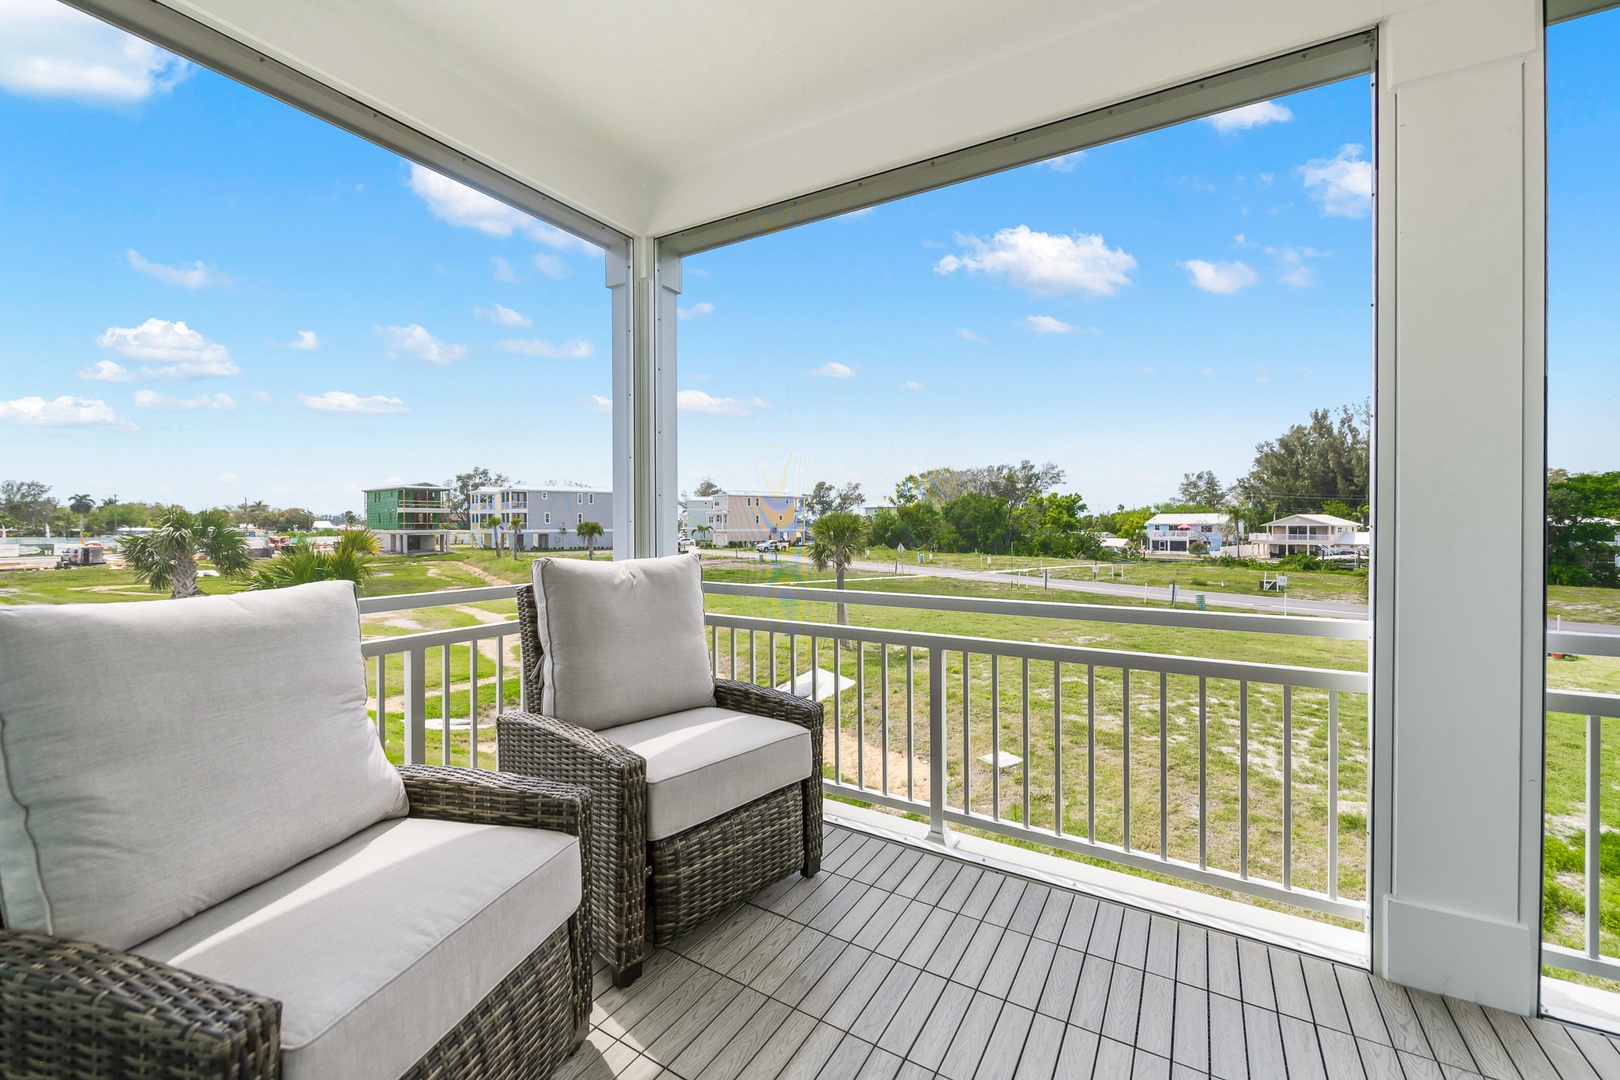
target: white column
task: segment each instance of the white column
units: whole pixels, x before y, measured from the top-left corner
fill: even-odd
[[[682,287],[680,258],[659,254],[656,238],[637,237],[621,250],[608,250],[606,284],[613,293],[613,422],[614,556],[618,559],[674,553],[678,517],[678,476],[676,458],[676,302]]]
[[[1445,0],[1389,17],[1381,29],[1377,103],[1379,292],[1375,518],[1373,963],[1376,972],[1398,982],[1529,1014],[1538,1002],[1542,694],[1545,251],[1544,109],[1541,4],[1536,0]],[[1453,542],[1458,523],[1467,523],[1468,544]]]

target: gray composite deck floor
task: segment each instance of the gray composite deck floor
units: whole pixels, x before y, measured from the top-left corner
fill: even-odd
[[[829,825],[822,872],[811,880],[793,876],[647,959],[642,979],[620,991],[599,970],[591,1039],[558,1073],[555,1080],[809,1078],[1151,1078],[1455,1078],[1620,1080],[1620,1050],[1604,1035],[1404,988],[1359,970],[984,868],[846,828]]]

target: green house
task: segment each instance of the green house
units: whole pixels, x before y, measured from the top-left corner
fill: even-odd
[[[376,489],[364,489],[366,525],[385,539],[385,549],[391,553],[409,553],[442,550],[447,537],[454,531],[449,504],[450,489],[446,486],[425,482],[416,484]]]

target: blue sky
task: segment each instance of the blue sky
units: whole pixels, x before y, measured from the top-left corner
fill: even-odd
[[[48,0],[0,0],[0,234],[11,257],[0,262],[0,461],[6,478],[42,478],[58,490],[203,504],[252,499],[332,511],[358,505],[358,487],[488,465],[529,481],[609,482],[608,296],[595,250],[289,108],[122,36]],[[1362,402],[1371,389],[1371,235],[1366,196],[1371,105],[1361,78],[687,259],[680,331],[681,486],[709,476],[734,489],[805,487],[819,479],[860,481],[876,496],[905,473],[935,466],[1055,460],[1094,509],[1168,498],[1183,471],[1211,468],[1227,482],[1247,469],[1255,446],[1320,407]],[[1612,408],[1616,380],[1612,253],[1620,108],[1602,60],[1620,45],[1620,16],[1605,15],[1552,31],[1552,463],[1579,469],[1620,465]]]

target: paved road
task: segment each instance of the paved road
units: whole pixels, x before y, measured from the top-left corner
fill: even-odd
[[[1306,600],[1266,595],[1240,594],[1177,587],[1177,601],[1191,606],[1194,592],[1203,592],[1207,606],[1270,614],[1304,615],[1365,620],[1368,616],[1368,604]],[[905,576],[938,577],[1022,586],[1028,599],[1032,583],[1040,580],[1039,574],[973,570],[902,562],[899,567]],[[1052,578],[1048,587],[1055,591],[1079,592],[1137,599],[1144,598],[1144,586],[1123,583]],[[1561,627],[1566,632],[1620,635],[1620,625],[1574,623],[1564,620]],[[851,565],[852,570],[874,574],[894,574],[894,562],[859,561]],[[1146,598],[1167,603],[1170,599],[1170,588],[1146,586]],[[776,558],[781,561],[808,564],[806,556],[781,552]]]

